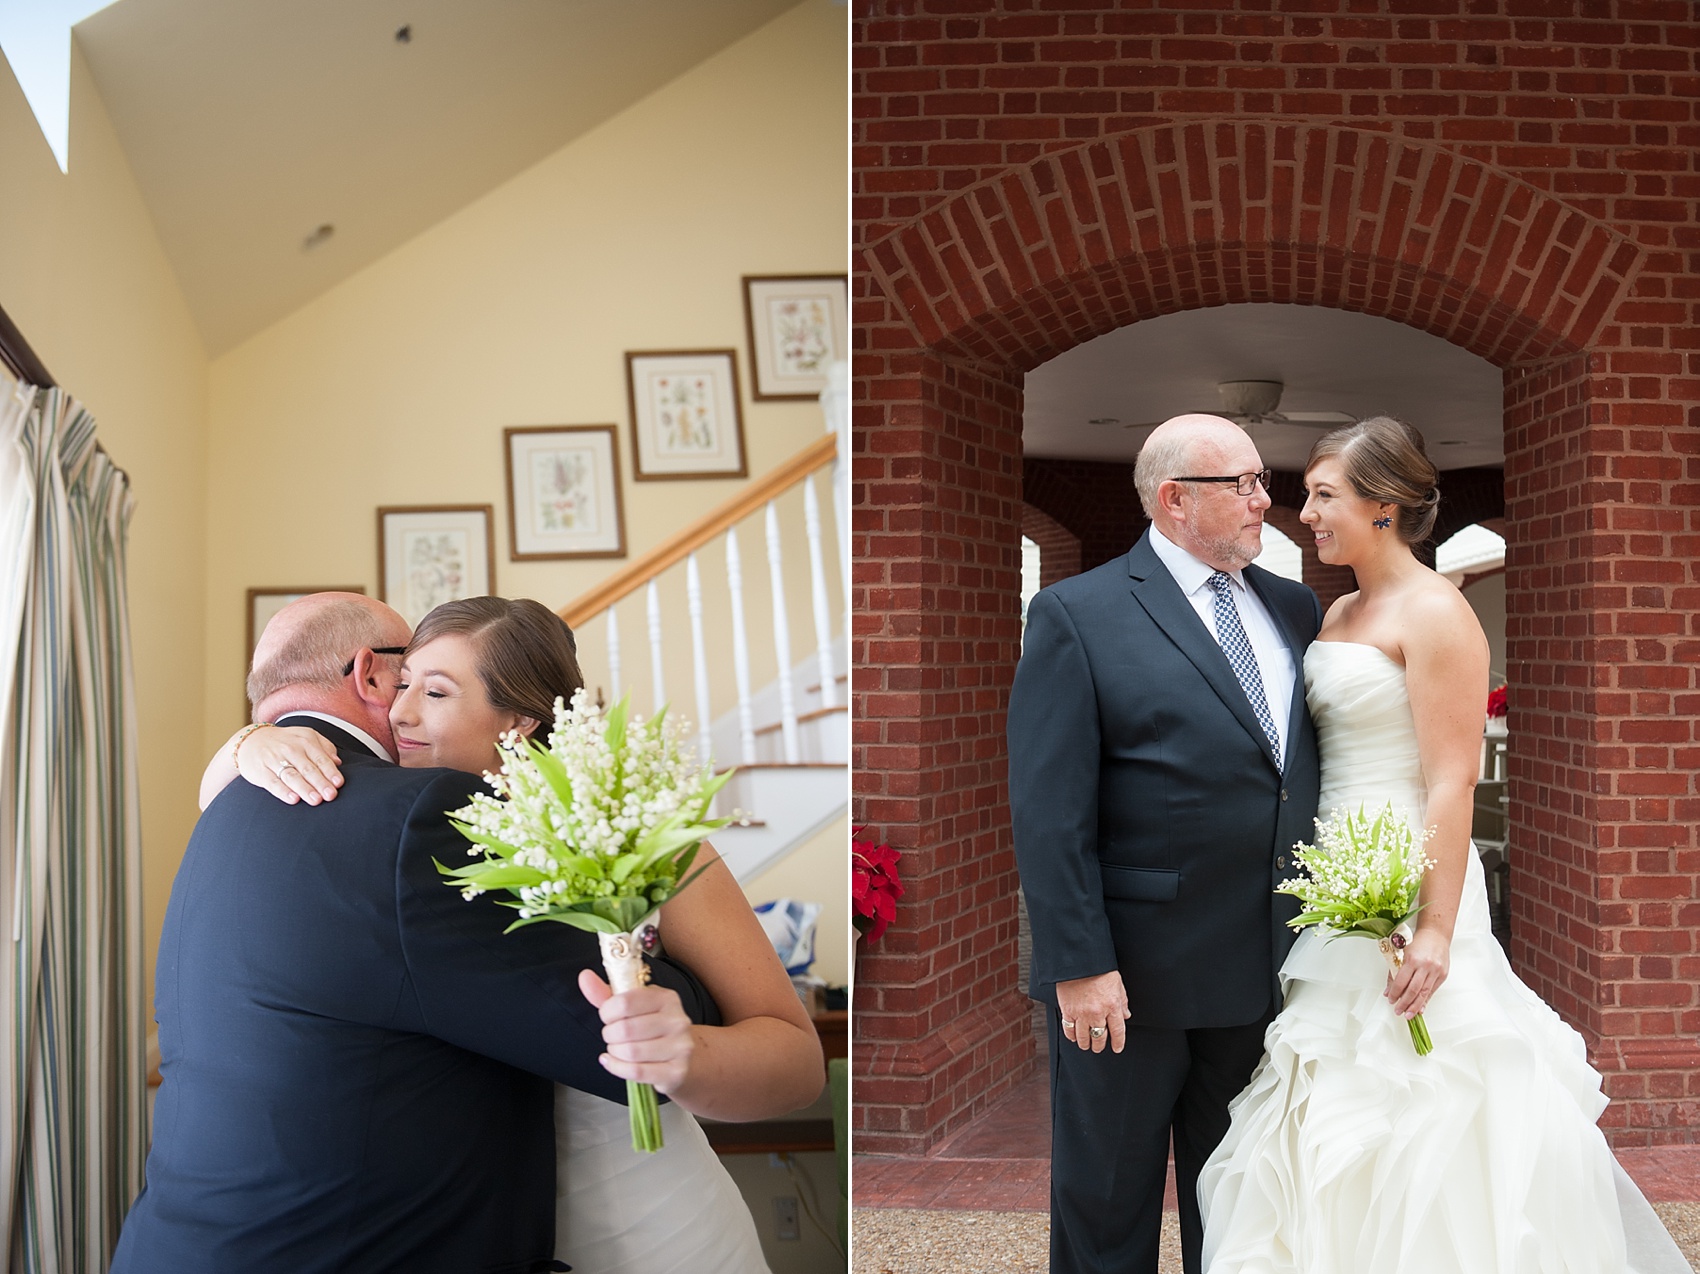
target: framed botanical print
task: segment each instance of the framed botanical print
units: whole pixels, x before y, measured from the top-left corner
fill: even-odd
[[[365,594],[365,585],[247,588],[246,609],[246,634],[244,652],[244,688],[243,693],[244,717],[248,714],[248,701],[246,695],[246,679],[258,641],[270,619],[287,605],[306,596],[321,592],[341,592]]]
[[[628,393],[634,446],[634,477],[640,480],[714,477],[745,477],[747,472],[734,350],[699,350],[627,352]]]
[[[504,430],[511,560],[601,558],[626,556],[619,473],[617,431],[614,425],[510,427]]]
[[[746,323],[752,367],[752,397],[757,401],[815,399],[824,389],[830,364],[847,358],[847,280],[845,275],[743,276]]]
[[[396,609],[414,627],[427,613],[441,602],[490,594],[494,588],[495,564],[491,505],[445,505],[437,506],[401,506],[378,508],[380,575],[380,598]]]

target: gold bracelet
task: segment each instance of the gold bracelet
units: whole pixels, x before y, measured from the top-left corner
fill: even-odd
[[[239,752],[243,742],[253,733],[262,728],[266,728],[274,724],[267,722],[249,724],[239,731],[232,742],[232,759],[233,767],[239,772]]]

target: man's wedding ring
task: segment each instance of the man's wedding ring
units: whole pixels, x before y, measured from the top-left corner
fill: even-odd
[[[1068,1019],[1062,1019],[1061,1022],[1062,1027],[1066,1030],[1073,1030],[1076,1026],[1076,1022]]]
[[[1104,1037],[1107,1032],[1107,1028],[1103,1026],[1094,1026],[1089,1029],[1089,1034],[1091,1038],[1096,1039]]]

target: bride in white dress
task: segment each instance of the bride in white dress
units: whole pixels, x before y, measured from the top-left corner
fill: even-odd
[[[1283,966],[1284,1008],[1266,1033],[1266,1057],[1231,1108],[1232,1127],[1200,1174],[1204,1270],[1225,1274],[1688,1274],[1688,1263],[1610,1152],[1595,1122],[1607,1104],[1581,1038],[1515,977],[1490,929],[1482,869],[1468,837],[1487,681],[1487,645],[1472,612],[1454,586],[1415,560],[1409,546],[1427,538],[1439,494],[1419,433],[1397,421],[1379,417],[1330,434],[1318,443],[1307,466],[1304,521],[1313,528],[1322,562],[1353,567],[1361,590],[1335,602],[1304,661],[1305,686],[1321,752],[1321,814],[1391,803],[1417,827],[1436,828],[1414,939],[1394,979],[1373,942],[1306,929]],[[1435,1051],[1419,1058],[1404,1020],[1422,1011]]]

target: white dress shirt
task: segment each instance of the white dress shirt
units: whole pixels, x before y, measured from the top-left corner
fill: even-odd
[[[1232,583],[1229,590],[1257,662],[1267,702],[1279,739],[1278,756],[1284,770],[1287,741],[1286,731],[1290,716],[1295,680],[1295,659],[1260,597],[1246,584],[1242,571],[1227,572]],[[1215,593],[1207,581],[1216,570],[1169,540],[1154,523],[1151,528],[1151,545],[1213,637],[1219,639],[1215,622]]]
[[[359,740],[376,756],[392,762],[397,759],[385,749],[382,744],[366,731],[350,722],[322,712],[302,709],[294,709],[279,714],[280,718],[285,717],[302,716],[321,720],[335,726]]]

